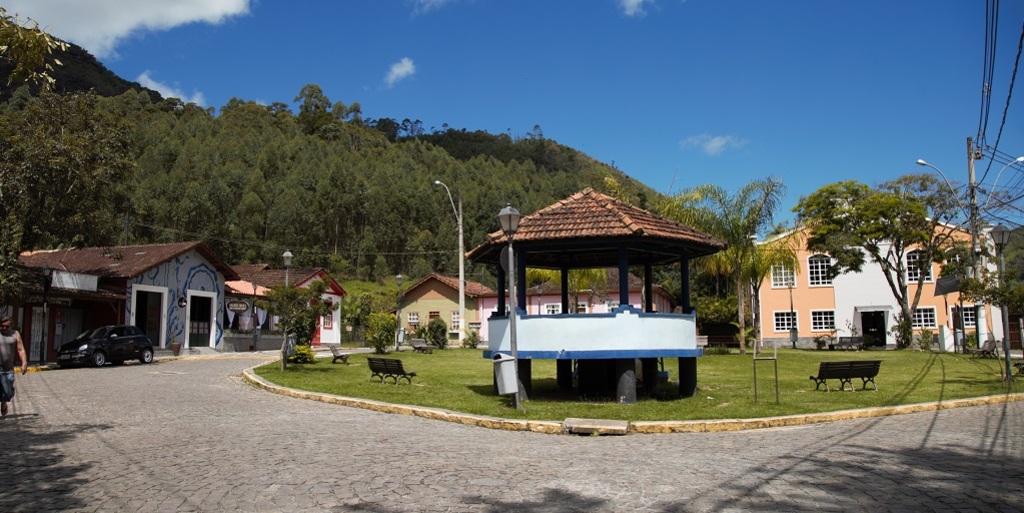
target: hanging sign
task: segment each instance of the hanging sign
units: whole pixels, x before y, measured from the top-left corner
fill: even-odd
[[[234,312],[244,312],[248,310],[249,306],[246,301],[238,300],[232,300],[227,302],[227,309]]]

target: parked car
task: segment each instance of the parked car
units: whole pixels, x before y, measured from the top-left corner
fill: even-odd
[[[90,365],[101,367],[108,361],[114,364],[122,364],[125,360],[137,359],[144,364],[153,362],[154,350],[152,342],[138,327],[131,325],[110,325],[84,331],[71,342],[62,345],[58,352],[58,366]]]

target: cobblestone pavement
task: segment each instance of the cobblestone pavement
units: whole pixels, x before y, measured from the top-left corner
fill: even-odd
[[[1024,511],[1022,444],[1024,402],[779,429],[721,433],[582,437],[492,430],[294,399],[258,390],[242,381],[239,373],[259,360],[227,359],[184,359],[145,365],[40,372],[18,377],[15,413],[0,421],[4,467],[0,471],[0,511],[465,511],[469,512],[640,511]]]

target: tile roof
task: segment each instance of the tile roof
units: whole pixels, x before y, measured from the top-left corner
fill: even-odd
[[[594,256],[592,264],[615,265],[617,260],[617,247],[629,247],[649,259],[655,254],[661,254],[655,260],[667,260],[669,255],[695,257],[714,253],[727,247],[724,242],[708,234],[588,188],[522,218],[513,241],[528,248],[539,243],[549,246],[553,243],[562,243],[559,252],[593,252],[596,243],[608,254]],[[472,259],[495,260],[506,239],[500,230],[488,235],[486,242],[469,252],[467,256]],[[548,263],[556,264],[558,259],[553,257]]]
[[[285,285],[287,276],[287,283],[292,286],[298,286],[321,276],[326,277],[329,288],[333,289],[341,295],[345,295],[343,288],[332,279],[324,268],[309,268],[293,267],[286,269],[270,268],[268,264],[243,264],[232,267],[242,280],[267,288],[271,288]]]
[[[457,277],[451,277],[435,273],[433,273],[419,280],[408,288],[406,291],[412,290],[429,280],[434,279],[455,290],[459,289],[459,281]],[[465,281],[465,293],[467,297],[490,296],[497,295],[494,290],[480,283],[468,280]]]
[[[184,253],[194,250],[201,255],[228,279],[236,279],[237,275],[218,255],[202,242],[191,241],[187,242],[156,244],[26,251],[19,256],[19,263],[25,267],[39,269],[45,267],[106,278],[133,278],[152,268],[167,262]]]

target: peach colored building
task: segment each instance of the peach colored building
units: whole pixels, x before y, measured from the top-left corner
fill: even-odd
[[[797,328],[797,347],[815,347],[814,339],[821,336],[844,337],[861,337],[866,347],[895,347],[895,337],[890,333],[900,309],[880,266],[867,258],[861,272],[843,274],[831,279],[826,275],[832,260],[827,255],[809,251],[806,246],[807,229],[798,229],[767,240],[763,244],[789,238],[797,249],[798,268],[776,267],[767,276],[760,289],[760,331],[766,346],[790,347],[791,328]],[[907,255],[908,292],[911,296],[916,292],[918,272],[925,272],[922,294],[913,320],[915,332],[927,329],[938,335],[941,350],[952,350],[954,320],[959,307],[959,293],[951,292],[943,296],[934,294],[942,266],[933,262],[923,267],[913,251]],[[990,305],[964,303],[963,308],[964,326],[968,335],[977,331],[980,340],[1002,337],[999,310]],[[953,234],[955,238],[969,240],[969,233],[958,231]],[[987,266],[995,273],[995,266],[990,262]]]

